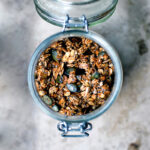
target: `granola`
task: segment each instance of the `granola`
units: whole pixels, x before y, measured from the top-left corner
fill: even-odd
[[[49,108],[62,114],[67,116],[82,115],[87,114],[93,111],[102,106],[110,95],[113,86],[114,78],[114,66],[109,56],[105,50],[99,45],[93,41],[84,37],[71,37],[65,38],[57,41],[51,44],[41,55],[38,61],[35,72],[35,83],[38,93],[41,98]]]

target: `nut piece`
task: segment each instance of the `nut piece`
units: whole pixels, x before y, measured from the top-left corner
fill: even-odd
[[[57,92],[58,90],[58,88],[54,86],[53,86],[49,88],[49,94],[52,94]]]
[[[85,63],[80,63],[79,66],[79,68],[87,70],[89,68],[89,64]]]
[[[64,91],[64,96],[70,96],[71,92],[70,94],[70,91]]]

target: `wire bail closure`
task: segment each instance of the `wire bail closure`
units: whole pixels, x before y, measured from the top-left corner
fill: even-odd
[[[86,32],[90,31],[88,29],[88,22],[84,14],[83,16],[82,16],[78,18],[76,17],[69,17],[68,13],[66,16],[66,17],[63,27],[63,33],[66,29],[67,28],[84,28]]]
[[[71,123],[63,121],[61,122],[59,122],[57,126],[58,130],[62,132],[61,136],[64,137],[88,137],[89,135],[90,134],[86,132],[92,130],[92,124],[88,122],[75,123]],[[75,132],[73,133],[78,132],[75,134],[67,134],[70,132]],[[80,134],[77,134],[78,133]]]

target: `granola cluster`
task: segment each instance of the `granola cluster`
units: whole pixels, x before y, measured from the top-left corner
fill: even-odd
[[[35,72],[35,84],[39,95],[46,104],[50,108],[64,115],[70,116],[77,115],[83,115],[93,111],[99,107],[103,105],[109,96],[113,85],[114,77],[114,66],[111,59],[103,48],[99,45],[93,41],[84,37],[69,37],[55,42],[50,45],[41,55],[38,61]]]

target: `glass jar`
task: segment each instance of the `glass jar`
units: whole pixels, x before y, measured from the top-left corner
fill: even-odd
[[[46,39],[38,46],[33,55],[30,62],[28,72],[28,83],[30,92],[34,100],[44,112],[55,119],[60,120],[57,127],[62,132],[62,136],[67,137],[81,137],[90,135],[86,132],[92,129],[92,124],[88,122],[88,121],[93,119],[101,115],[110,107],[117,97],[120,91],[122,84],[123,79],[122,66],[120,60],[116,51],[106,39],[100,35],[92,31],[88,31],[88,26],[93,25],[97,23],[105,20],[112,15],[113,12],[117,3],[117,0],[34,0],[36,7],[37,11],[40,15],[43,18],[49,22],[59,26],[63,26],[63,31],[50,36]],[[111,58],[114,65],[115,71],[115,76],[113,88],[111,93],[109,97],[103,106],[88,114],[79,116],[66,116],[52,110],[44,103],[38,94],[35,84],[35,79],[34,75],[38,59],[43,51],[51,44],[55,41],[67,37],[74,37],[76,36],[80,36],[88,38],[92,40],[103,47]],[[69,134],[69,131],[78,131],[80,134]],[[99,6],[99,10],[93,10],[98,4],[102,4]],[[58,14],[61,12],[59,8],[63,8],[63,14]],[[80,10],[75,14],[78,8],[84,8]],[[79,28],[77,29],[68,29],[69,28]],[[81,30],[82,27],[85,30]],[[102,5],[104,2],[105,6]],[[72,15],[70,18],[70,14]]]

